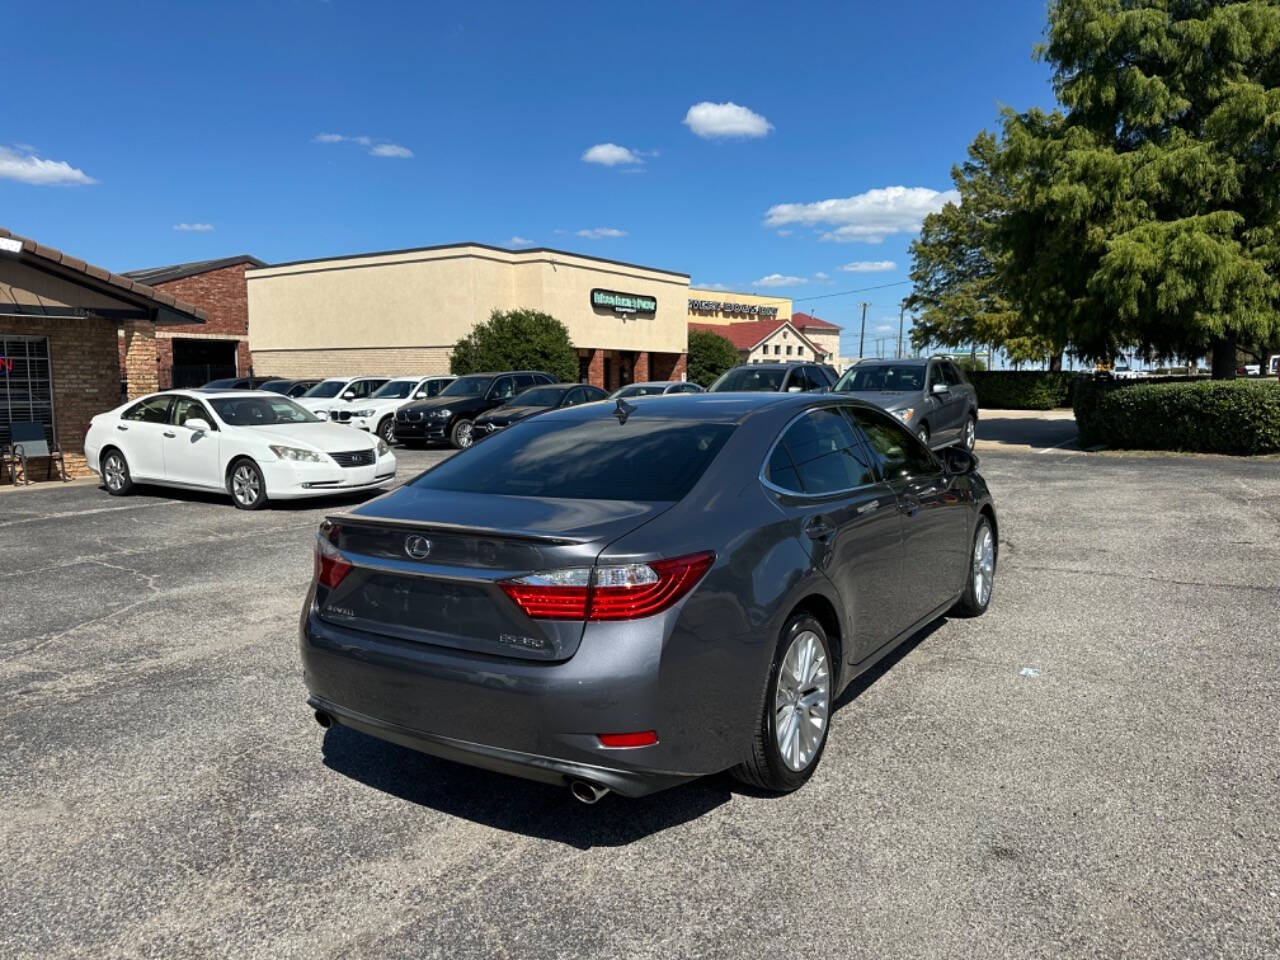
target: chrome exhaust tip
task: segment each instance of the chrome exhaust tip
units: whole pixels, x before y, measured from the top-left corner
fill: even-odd
[[[314,714],[315,719],[319,726],[324,729],[328,729],[334,725],[334,721],[332,717],[324,711],[316,710]]]
[[[583,780],[572,780],[569,785],[570,792],[574,798],[586,805],[593,805],[611,791],[608,787],[598,784]]]

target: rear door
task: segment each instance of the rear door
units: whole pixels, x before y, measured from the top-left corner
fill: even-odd
[[[164,432],[164,460],[166,477],[173,482],[212,488],[223,487],[219,456],[220,436],[214,419],[203,403],[196,399],[187,397],[176,397],[172,406],[170,428]],[[186,421],[200,418],[211,426],[210,432],[196,433],[186,426]]]
[[[140,480],[150,479],[160,481],[165,480],[164,455],[165,434],[172,431],[169,422],[169,411],[173,398],[169,395],[159,395],[140,401],[125,411],[115,428],[112,442],[124,452],[133,479]]]
[[[939,459],[892,417],[877,410],[849,407],[847,411],[861,430],[873,452],[882,478],[893,492],[902,522],[903,572],[897,597],[909,625],[958,595],[967,567],[969,509],[966,501],[955,490]]]
[[[871,456],[838,406],[811,409],[787,426],[771,451],[765,478],[779,508],[796,522],[797,533],[820,569],[830,578],[844,604],[844,618],[853,633],[845,655],[849,662],[859,662],[905,628],[895,595],[902,575],[902,521],[895,507],[895,495],[876,475]]]
[[[932,384],[943,384],[946,388],[946,392],[934,398],[940,403],[935,416],[932,444],[937,444],[953,441],[958,438],[966,410],[966,396],[960,388],[962,384],[958,377],[954,375],[950,364],[945,361],[936,361],[930,365],[930,382],[927,389],[932,390]]]

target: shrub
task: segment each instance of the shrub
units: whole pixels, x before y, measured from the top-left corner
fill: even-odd
[[[967,377],[977,390],[979,409],[1043,410],[1071,406],[1075,384],[1084,377],[1079,374],[1057,371],[969,371]]]
[[[1267,381],[1211,381],[1201,380],[1165,383],[1091,382],[1083,384],[1076,392],[1075,415],[1083,446],[1101,445],[1122,449],[1145,449],[1250,455],[1280,451],[1280,385]]]
[[[722,336],[708,331],[691,331],[688,335],[687,360],[687,379],[707,388],[725,371],[741,363],[739,351],[729,340]]]
[[[506,312],[494,310],[488,320],[479,324],[455,345],[450,362],[451,372],[458,375],[488,371],[515,370],[540,370],[551,374],[564,383],[578,380],[578,356],[565,326],[553,316],[533,310],[520,309]]]

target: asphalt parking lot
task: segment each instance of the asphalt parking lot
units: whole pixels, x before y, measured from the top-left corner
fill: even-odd
[[[305,706],[294,636],[318,519],[339,504],[300,504],[247,514],[216,498],[152,491],[118,501],[90,484],[0,494],[0,907],[1,957],[756,957],[1274,957],[1280,954],[1280,478],[1275,462],[1087,455],[983,445],[982,466],[1001,512],[1001,560],[988,616],[937,622],[844,698],[822,766],[806,789],[782,799],[757,795],[717,776],[636,802],[614,797],[584,808],[562,790],[451,765],[341,729],[320,731]],[[402,457],[401,478],[444,454],[414,451]]]

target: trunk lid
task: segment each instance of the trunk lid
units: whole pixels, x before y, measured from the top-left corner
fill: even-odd
[[[329,518],[337,526],[331,542],[354,567],[333,590],[317,585],[317,615],[335,624],[425,644],[512,658],[551,661],[569,659],[576,651],[583,632],[583,621],[531,620],[498,586],[499,581],[537,571],[592,566],[604,546],[668,509],[672,504],[589,500],[554,500],[435,491],[407,487],[346,515]]]

